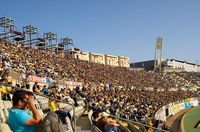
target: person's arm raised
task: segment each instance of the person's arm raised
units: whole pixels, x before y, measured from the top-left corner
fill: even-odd
[[[29,105],[31,112],[32,110],[33,115],[34,116],[27,120],[28,121],[24,124],[29,125],[34,125],[38,123],[40,122],[38,121],[40,121],[42,117],[40,116],[39,112],[36,107],[35,104],[35,102],[32,96],[30,96],[28,100],[28,105]]]

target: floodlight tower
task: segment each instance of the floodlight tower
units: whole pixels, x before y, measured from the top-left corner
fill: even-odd
[[[14,23],[15,22],[13,18],[6,17],[2,17],[1,19],[0,17],[0,27],[4,28],[3,29],[2,33],[0,33],[0,38],[3,39],[8,39],[11,35],[11,31],[14,31],[14,26],[15,28]]]
[[[69,46],[70,44],[73,48],[73,40],[71,38],[65,37],[66,38],[61,38],[60,43],[64,46],[64,50],[67,51],[69,50]]]
[[[51,48],[56,49],[58,47],[57,38],[57,34],[53,32],[47,32],[49,33],[44,33],[44,38],[47,42],[46,48]]]
[[[26,42],[28,43],[25,43],[30,45],[28,46],[32,46],[32,41],[36,38],[38,38],[38,28],[32,25],[28,25],[28,26],[23,27],[23,32],[28,35],[28,40]]]
[[[162,71],[162,55],[163,45],[162,41],[163,43],[163,38],[159,37],[156,39],[155,49],[155,53],[154,64],[154,71],[158,71],[160,74]]]
[[[46,46],[50,47],[57,46],[57,34],[52,32],[47,32],[49,33],[44,33],[44,39],[47,40],[48,45]],[[55,44],[56,44],[56,45],[55,46]]]

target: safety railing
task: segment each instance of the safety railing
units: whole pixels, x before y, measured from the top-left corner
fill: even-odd
[[[141,122],[137,122],[130,120],[122,118],[120,118],[116,116],[109,115],[109,117],[115,118],[116,119],[120,121],[123,121],[129,124],[131,123],[132,125],[136,125],[141,128],[145,130],[145,128],[150,128],[154,131],[165,132],[169,132],[169,131],[161,129],[155,127],[140,123]]]
[[[45,97],[52,100],[64,103],[72,106],[73,114],[72,119],[73,125],[72,125],[74,132],[76,130],[75,126],[76,128],[76,120],[75,107],[73,104],[66,101],[61,100],[54,98],[52,98],[46,95],[34,92],[32,93],[39,96]]]

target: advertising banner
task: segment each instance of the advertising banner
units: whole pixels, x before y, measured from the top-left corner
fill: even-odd
[[[35,76],[29,76],[28,79],[30,82],[35,82],[42,83],[46,83],[47,82],[46,79],[47,78],[43,78]]]
[[[185,104],[185,108],[187,108],[191,106],[191,104],[192,103],[188,102],[183,103]]]
[[[197,99],[193,99],[195,100],[191,101],[191,105],[194,106],[198,106],[198,100]]]
[[[167,117],[171,115],[174,115],[182,110],[186,108],[188,108],[192,106],[198,106],[200,104],[200,100],[198,100],[194,98],[188,98],[187,100],[179,101],[174,102],[162,107],[158,110],[157,111],[155,114],[155,119],[164,120],[166,120]]]

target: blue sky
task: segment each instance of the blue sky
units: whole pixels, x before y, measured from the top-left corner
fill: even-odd
[[[30,1],[24,0],[1,0],[0,17],[6,16],[14,18],[18,30],[22,30],[22,27],[27,25],[32,24],[38,27],[41,35],[45,32],[53,31],[57,33],[59,38],[68,36],[74,40],[74,46],[85,51],[107,54],[127,56],[134,62],[148,60],[154,58],[154,52],[156,37],[163,37],[163,42],[164,46],[163,53],[164,58],[172,58],[200,64],[200,61],[200,4],[200,0],[34,0]]]

